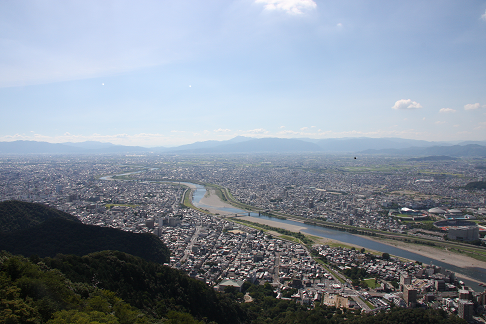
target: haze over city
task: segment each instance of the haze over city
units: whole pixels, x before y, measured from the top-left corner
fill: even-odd
[[[103,1],[66,2],[62,1],[9,1],[0,3],[0,107],[3,122],[0,132],[0,141],[31,140],[55,143],[93,140],[125,145],[156,146],[173,146],[207,140],[227,140],[236,136],[298,138],[393,137],[434,141],[486,140],[486,2],[477,0],[415,1],[400,2],[378,1],[371,2],[294,0],[184,1]]]

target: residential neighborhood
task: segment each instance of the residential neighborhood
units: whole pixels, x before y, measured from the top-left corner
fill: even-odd
[[[112,157],[96,156],[34,156],[1,157],[0,200],[18,200],[42,203],[72,214],[86,224],[116,228],[132,232],[156,234],[171,250],[169,266],[179,269],[223,292],[229,285],[239,290],[245,282],[272,285],[279,298],[289,298],[304,304],[322,303],[339,307],[359,309],[369,312],[390,307],[426,307],[441,308],[470,320],[483,313],[486,296],[484,292],[474,291],[457,279],[454,273],[446,269],[360,249],[316,244],[310,248],[302,243],[275,235],[241,222],[184,206],[184,198],[189,189],[185,182],[208,183],[224,187],[236,201],[275,215],[290,215],[364,228],[382,230],[444,240],[447,235],[439,228],[433,231],[411,227],[407,219],[421,218],[436,221],[460,221],[482,220],[486,213],[484,191],[468,191],[463,187],[472,180],[482,181],[486,172],[469,162],[421,163],[375,158],[364,158],[359,161],[326,157],[304,158],[290,155],[285,157],[260,156],[207,159],[203,161],[176,157],[120,156],[115,164]],[[472,224],[477,227],[477,240],[483,235],[481,225]]]

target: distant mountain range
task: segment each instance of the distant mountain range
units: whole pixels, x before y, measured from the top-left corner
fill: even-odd
[[[203,141],[171,148],[163,147],[148,148],[137,146],[126,146],[92,141],[77,143],[70,142],[54,144],[45,142],[27,141],[0,142],[0,154],[93,154],[160,153],[192,154],[205,153],[299,153],[310,152],[364,154],[377,154],[415,156],[433,156],[438,155],[476,157],[486,157],[486,141],[471,141],[455,143],[449,142],[432,142],[420,140],[414,140],[395,138],[366,138],[312,139],[261,138],[259,139],[240,136],[224,141]]]
[[[85,154],[116,153],[139,152],[145,152],[149,150],[146,148],[135,146],[128,146],[116,145],[109,143],[96,142],[90,141],[78,143],[54,143],[31,141],[15,141],[11,142],[0,142],[0,154]]]

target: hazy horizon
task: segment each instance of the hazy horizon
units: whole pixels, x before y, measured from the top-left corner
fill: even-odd
[[[209,140],[228,140],[236,136],[321,139],[350,137],[399,138],[433,141],[485,141],[486,134],[486,2],[477,0],[413,1],[398,3],[381,0],[370,2],[302,0],[169,1],[117,2],[82,1],[78,2],[53,0],[36,2],[0,2],[0,107],[3,119],[0,141],[30,140],[54,143],[94,141],[149,147],[162,146],[169,147]]]
[[[468,142],[479,142],[480,145],[486,145],[486,141],[428,141],[399,138],[385,137],[381,138],[361,137],[351,137],[333,138],[315,139],[302,137],[302,138],[289,138],[307,142],[315,143],[315,141],[326,140],[335,140],[342,141],[342,145],[349,145],[349,140],[366,140],[360,145],[370,145],[372,140],[387,140],[390,142],[394,142],[401,148],[412,148],[438,146],[463,145]],[[181,147],[201,143],[218,142],[224,145],[233,144],[258,139],[290,139],[288,138],[268,137],[250,137],[236,136],[228,140],[209,140],[195,141],[178,145],[157,146],[129,145],[131,146],[140,147],[148,149],[157,148],[164,148],[168,149]],[[100,148],[99,144],[120,145],[124,144],[116,144],[106,141],[78,141],[50,142],[30,140],[15,140],[11,141],[0,142],[1,143],[23,141],[40,143],[61,144],[75,146],[79,148],[93,149],[97,147]],[[380,149],[394,148],[389,143],[380,145]],[[208,148],[208,146],[204,145],[197,148]],[[403,146],[403,143],[408,143],[408,145]],[[83,145],[75,145],[77,144],[85,144]],[[239,141],[238,138],[242,138]]]
[[[387,139],[410,140],[417,140],[415,139],[411,139],[395,137],[335,137],[321,138],[299,137],[287,137],[265,136],[247,136],[237,135],[226,139],[217,139],[201,140],[193,139],[185,143],[172,145],[134,145],[127,144],[127,146],[138,146],[148,148],[162,147],[163,146],[168,148],[210,141],[224,142],[239,137],[244,137],[249,139],[247,140],[260,139],[284,139],[313,140],[337,140],[360,139]],[[28,141],[55,144],[75,144],[91,142],[118,145],[126,145],[124,144],[118,144],[105,140],[95,140],[91,139],[85,140],[77,140],[53,141],[43,140],[34,138],[22,139],[14,139],[6,140],[1,142]],[[423,141],[441,144],[455,144],[465,142],[485,142],[486,140],[481,141],[469,140],[440,141],[429,141],[423,140]],[[419,138],[417,141],[421,141]]]

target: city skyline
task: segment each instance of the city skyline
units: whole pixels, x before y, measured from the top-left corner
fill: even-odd
[[[307,0],[241,0],[198,3],[193,1],[132,3],[128,2],[7,2],[0,4],[1,27],[0,35],[0,104],[3,120],[0,141],[33,140],[55,143],[68,142],[99,141],[125,145],[154,146],[174,146],[208,140],[227,140],[236,136],[295,138],[394,137],[434,141],[486,140],[486,63],[484,56],[486,45],[486,3],[482,1],[444,1],[393,3],[382,1],[367,3]]]

